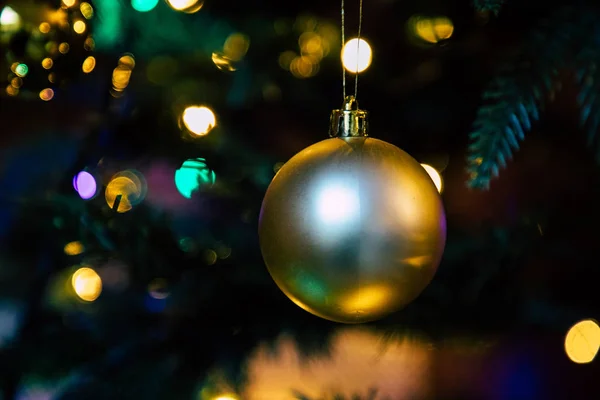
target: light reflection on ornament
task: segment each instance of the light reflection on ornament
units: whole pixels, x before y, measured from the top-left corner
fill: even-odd
[[[317,196],[317,211],[320,218],[324,223],[329,224],[343,223],[353,219],[357,216],[360,210],[360,203],[357,191],[349,185],[335,184],[325,186]]]
[[[443,189],[443,183],[442,178],[438,171],[433,167],[427,164],[421,164],[431,178],[435,185],[439,193],[441,193]]]
[[[96,181],[92,174],[86,171],[82,171],[76,175],[73,180],[73,187],[78,193],[81,198],[85,200],[88,200],[92,198],[96,195],[97,187]]]

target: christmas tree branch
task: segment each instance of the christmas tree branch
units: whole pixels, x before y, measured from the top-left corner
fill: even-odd
[[[489,11],[497,15],[500,11],[502,7],[506,2],[508,0],[473,0],[473,4],[474,8],[478,11],[483,11],[481,12]]]
[[[558,71],[570,65],[573,59],[573,49],[581,46],[581,36],[589,32],[589,11],[579,11],[575,13],[570,7],[562,10],[546,21],[537,29],[520,52],[519,59],[496,76],[486,89],[483,96],[484,104],[480,107],[470,137],[471,141],[468,158],[469,186],[482,189],[488,189],[491,179],[498,176],[501,169],[506,167],[508,160],[512,158],[513,152],[519,149],[519,142],[524,140],[525,135],[532,127],[532,123],[537,120],[547,98],[553,98]]]

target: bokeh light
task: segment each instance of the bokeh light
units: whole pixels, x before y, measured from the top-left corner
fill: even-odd
[[[577,323],[570,328],[565,338],[565,350],[568,357],[574,362],[579,364],[583,364],[592,362],[596,356],[600,347],[600,328],[595,320],[587,319]]]
[[[21,18],[17,12],[10,7],[6,5],[0,13],[0,32],[15,32],[19,30],[21,25]]]
[[[360,73],[366,70],[371,65],[372,59],[372,49],[368,42],[363,39],[354,38],[348,41],[344,46],[341,53],[341,57],[343,66],[347,71],[354,73]]]
[[[40,99],[44,101],[49,101],[53,99],[54,95],[54,91],[50,88],[46,88],[41,91],[39,95]]]
[[[42,67],[45,69],[51,69],[53,66],[53,60],[50,58],[46,58],[42,60]]]
[[[211,186],[216,182],[216,174],[211,170],[208,167],[205,159],[201,158],[186,160],[182,165],[175,173],[175,184],[180,194],[186,198],[190,199],[192,197],[193,193],[201,189],[202,187]]]
[[[182,115],[182,120],[186,128],[192,133],[196,135],[201,136],[208,134],[216,125],[216,116],[210,108],[203,106],[190,106],[185,109]]]
[[[200,10],[204,4],[204,0],[166,0],[169,5],[175,10],[191,14],[196,12]]]
[[[454,28],[452,21],[446,17],[430,17],[417,15],[410,18],[407,23],[409,35],[429,44],[434,44],[450,38],[453,34]]]
[[[28,74],[29,70],[28,66],[25,64],[22,63],[17,65],[14,71],[18,77],[24,77]]]
[[[72,256],[78,255],[83,253],[84,251],[84,247],[82,243],[78,241],[72,241],[74,242],[70,242],[65,245],[64,250],[65,254]]]
[[[69,44],[65,42],[62,42],[58,47],[59,52],[62,54],[66,54],[69,52],[70,48]]]
[[[232,33],[226,40],[223,49],[225,56],[234,61],[239,61],[245,56],[249,49],[250,43],[249,37],[243,34],[239,33]]]
[[[90,302],[94,301],[100,296],[102,289],[102,282],[100,276],[92,268],[84,267],[77,270],[73,275],[71,281],[73,289],[79,298],[85,301]]]
[[[421,165],[425,170],[431,178],[435,185],[439,193],[441,193],[443,189],[443,181],[441,176],[437,170],[433,167],[427,164],[421,164]]]
[[[86,171],[82,171],[76,175],[73,180],[73,184],[74,188],[82,199],[87,200],[92,198],[96,195],[97,189],[97,184],[95,179],[93,175]]]
[[[238,400],[240,399],[236,396],[232,394],[224,394],[226,395],[221,395],[215,398],[214,400]]]
[[[84,21],[80,20],[76,21],[75,21],[73,25],[73,30],[78,34],[82,34],[84,33],[86,29],[86,25]]]
[[[62,0],[63,5],[68,8],[74,6],[76,2],[76,0]]]
[[[80,6],[80,10],[85,19],[90,19],[93,17],[94,13],[94,11],[92,5],[86,2],[82,2]]]
[[[87,74],[93,71],[96,65],[96,61],[95,57],[92,56],[88,56],[84,61],[82,65],[82,71]]]
[[[145,180],[137,171],[127,170],[114,175],[105,190],[105,198],[107,203],[110,208],[120,213],[126,212],[130,210],[136,205],[140,203],[145,197],[147,188]],[[119,198],[118,205],[115,204]]]
[[[49,23],[45,22],[44,22],[40,24],[39,28],[40,32],[46,34],[50,32],[51,27]]]
[[[139,12],[147,12],[153,10],[157,5],[159,1],[160,0],[131,0],[131,4],[132,8]]]

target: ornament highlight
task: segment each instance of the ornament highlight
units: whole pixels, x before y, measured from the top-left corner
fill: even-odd
[[[342,110],[335,110],[331,117],[330,138],[317,143],[298,153],[280,169],[267,190],[260,213],[259,232],[261,250],[269,272],[280,289],[298,306],[319,317],[342,323],[361,323],[379,319],[404,307],[419,295],[434,276],[444,250],[446,231],[445,213],[437,188],[423,167],[409,155],[396,146],[367,136],[367,113],[359,109],[354,98],[349,95]]]

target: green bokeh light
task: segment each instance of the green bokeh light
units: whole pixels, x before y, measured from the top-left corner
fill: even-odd
[[[180,169],[175,172],[175,183],[178,190],[184,197],[190,199],[193,193],[197,191],[202,187],[211,186],[215,183],[216,177],[215,173],[208,168],[203,158],[198,158],[185,161]]]
[[[27,75],[28,71],[28,66],[25,64],[20,64],[16,67],[15,72],[19,77],[23,77]]]
[[[160,0],[131,0],[131,4],[134,9],[139,12],[146,12],[150,11],[156,7],[159,1]]]

